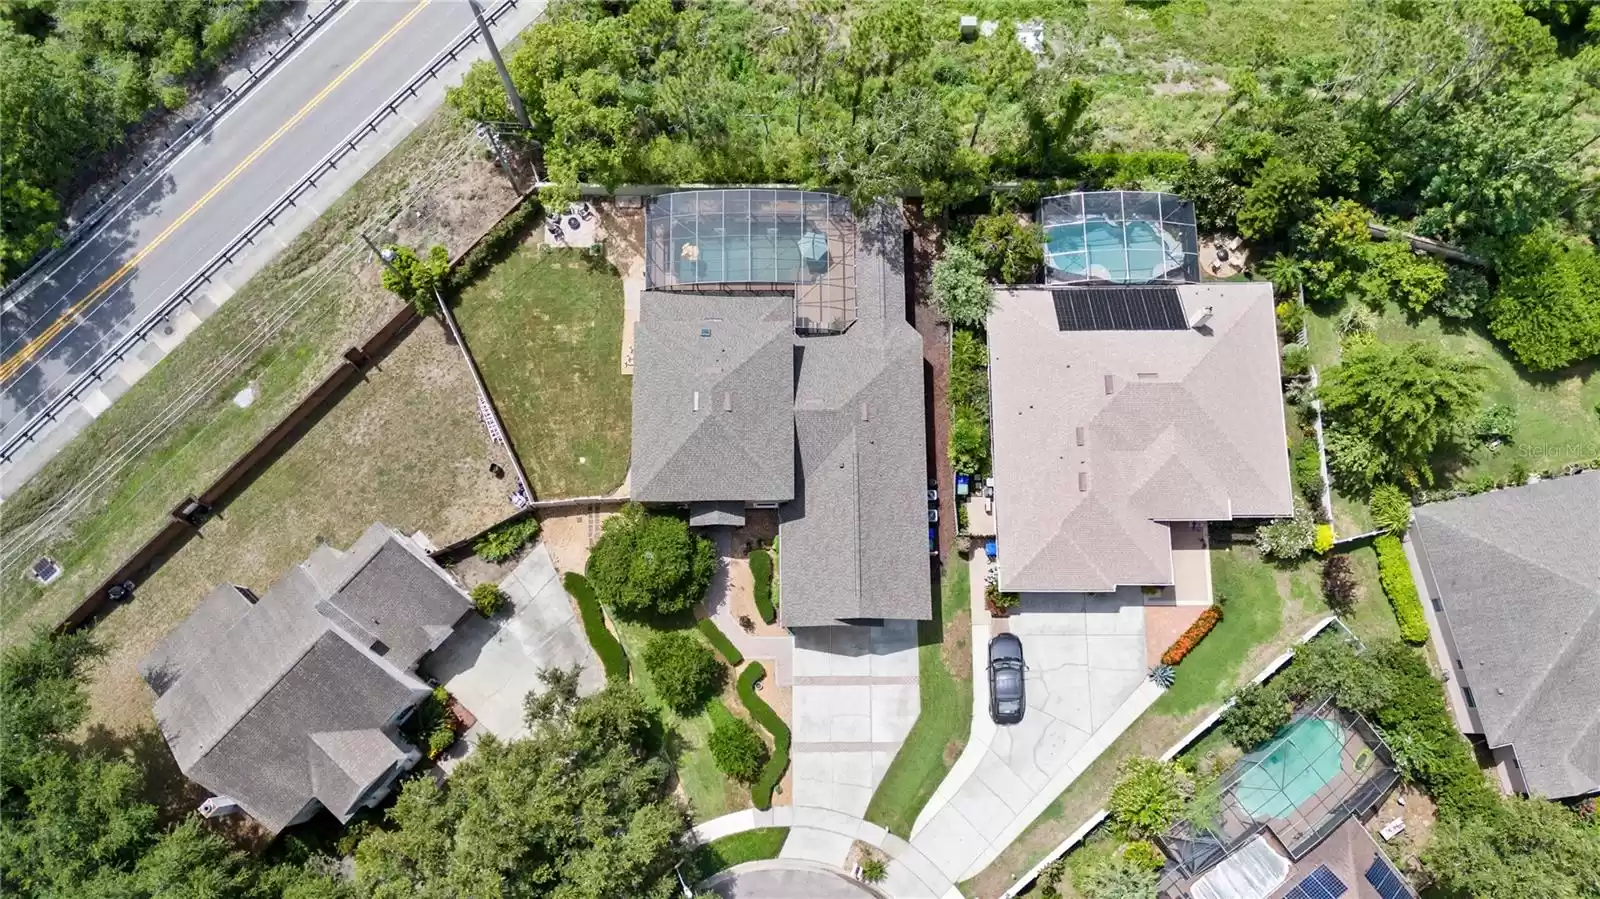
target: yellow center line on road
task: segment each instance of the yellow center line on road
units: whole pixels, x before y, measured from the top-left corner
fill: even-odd
[[[13,356],[0,364],[0,385],[8,380],[61,333],[73,320],[107,295],[116,284],[290,130],[422,11],[429,0],[421,0],[418,4],[300,109],[268,138],[230,171],[227,175],[113,274],[100,283],[82,300],[65,310],[49,327],[33,338]]]

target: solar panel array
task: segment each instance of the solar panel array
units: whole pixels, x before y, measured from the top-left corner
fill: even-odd
[[[1064,331],[1144,330],[1186,330],[1188,325],[1177,289],[1170,287],[1095,287],[1070,290],[1052,290],[1059,330]]]
[[[1345,894],[1349,888],[1325,865],[1321,865],[1284,896],[1284,899],[1337,899]]]
[[[1383,899],[1412,899],[1413,894],[1405,883],[1383,858],[1375,856],[1372,864],[1365,874],[1367,880]]]

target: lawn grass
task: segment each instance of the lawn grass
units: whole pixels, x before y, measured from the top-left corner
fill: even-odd
[[[1213,579],[1217,596],[1228,596],[1224,619],[1179,666],[1176,685],[1114,741],[983,873],[960,885],[964,895],[990,897],[1000,894],[1104,805],[1121,761],[1136,755],[1159,756],[1213,712],[1232,692],[1296,642],[1311,625],[1330,613],[1320,594],[1316,560],[1285,569],[1264,563],[1251,547],[1234,546],[1212,550]],[[1360,597],[1350,619],[1352,629],[1365,640],[1381,639],[1397,632],[1387,602],[1375,582],[1375,560],[1354,552],[1358,573],[1370,562],[1374,586]]]
[[[1600,457],[1600,417],[1595,408],[1600,402],[1600,366],[1593,362],[1548,375],[1532,376],[1521,371],[1480,328],[1445,327],[1436,316],[1409,318],[1393,303],[1383,310],[1376,333],[1381,342],[1398,345],[1418,340],[1438,345],[1453,355],[1472,359],[1483,366],[1487,382],[1484,403],[1504,404],[1515,410],[1517,419],[1511,443],[1497,449],[1479,448],[1472,451],[1459,467],[1448,473],[1449,481],[1463,483],[1482,477],[1503,478],[1519,463],[1534,472]],[[1310,310],[1309,318],[1313,355],[1320,367],[1336,364],[1339,353],[1336,324],[1340,309]]]
[[[733,781],[720,771],[708,747],[708,741],[712,728],[712,714],[709,707],[692,716],[679,714],[660,701],[647,668],[643,664],[632,665],[633,683],[650,703],[658,707],[662,718],[676,745],[672,755],[679,783],[697,821],[711,820],[732,811],[751,807],[749,790]],[[666,629],[644,621],[615,619],[617,636],[631,659],[642,659],[646,643]],[[730,671],[728,688],[717,702],[738,704],[732,687],[733,677]],[[682,624],[693,632],[692,623],[685,620]]]
[[[700,847],[695,852],[691,861],[693,874],[689,879],[694,882],[703,880],[719,872],[746,862],[778,858],[789,832],[789,827],[767,827],[748,830],[715,840]]]
[[[624,290],[619,275],[583,251],[544,248],[538,227],[504,259],[463,292],[455,314],[539,499],[608,494],[622,483],[630,463],[631,379],[620,372]]]
[[[394,232],[401,241],[463,247],[492,225],[512,197],[490,162],[474,151],[472,132],[445,110],[426,121],[169,354],[60,451],[7,500],[0,524],[4,561],[0,568],[0,642],[11,643],[38,627],[53,626],[168,521],[168,511],[187,494],[200,492],[273,426],[337,365],[345,348],[359,343],[399,308],[398,300],[378,287],[376,264],[367,264],[356,231]],[[41,553],[61,561],[65,574],[46,589],[23,576],[25,568]],[[177,417],[121,465],[111,466],[146,428],[164,420],[169,412]],[[255,400],[243,409],[231,401],[247,384],[255,388]],[[33,526],[47,515],[55,524],[36,535]],[[240,342],[257,332],[265,338],[258,347]],[[90,478],[109,469],[110,476],[95,484]]]
[[[1173,687],[1165,692],[1150,710],[1154,714],[1175,716],[1221,702],[1230,693],[1252,647],[1258,646],[1280,630],[1284,616],[1284,596],[1280,595],[1274,571],[1241,548],[1212,552],[1214,596],[1223,606],[1223,619],[1176,667],[1177,677]]]
[[[938,619],[918,623],[920,715],[869,802],[864,818],[906,839],[920,812],[959,756],[971,731],[973,691],[971,660],[970,569],[968,561],[954,554],[944,577]]]

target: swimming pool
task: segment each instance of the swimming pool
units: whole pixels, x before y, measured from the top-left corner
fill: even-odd
[[[1244,772],[1234,790],[1237,800],[1244,811],[1257,821],[1286,818],[1340,774],[1345,733],[1338,723],[1311,716],[1298,722],[1257,753],[1258,762]]]
[[[1159,280],[1183,265],[1184,259],[1181,246],[1152,223],[1141,220],[1119,222],[1101,219],[1046,225],[1047,263],[1050,268],[1071,280],[1083,279],[1127,283],[1139,283]]]

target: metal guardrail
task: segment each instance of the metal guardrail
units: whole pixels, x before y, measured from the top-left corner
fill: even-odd
[[[64,391],[51,400],[18,433],[7,439],[0,451],[0,463],[10,463],[24,446],[31,443],[92,385],[97,383],[179,307],[192,301],[200,289],[210,285],[214,276],[229,264],[241,249],[254,245],[258,237],[324,177],[358,149],[359,141],[376,133],[380,125],[397,114],[399,105],[414,96],[420,87],[458,59],[462,52],[481,39],[476,27],[467,29],[451,46],[437,55],[429,65],[392,95],[372,116],[359,126],[228,245],[211,258],[201,269],[147,316]],[[521,0],[504,0],[484,15],[491,27]]]
[[[147,177],[158,173],[238,103],[285,59],[301,46],[307,38],[346,4],[349,0],[330,0],[325,7],[313,14],[272,51],[260,66],[247,70],[247,78],[235,88],[225,88],[228,92],[174,140],[146,162],[113,193],[99,204],[63,237],[61,243],[47,251],[15,278],[0,289],[0,302],[8,299],[100,225],[113,209],[121,208],[132,196],[148,187]]]

